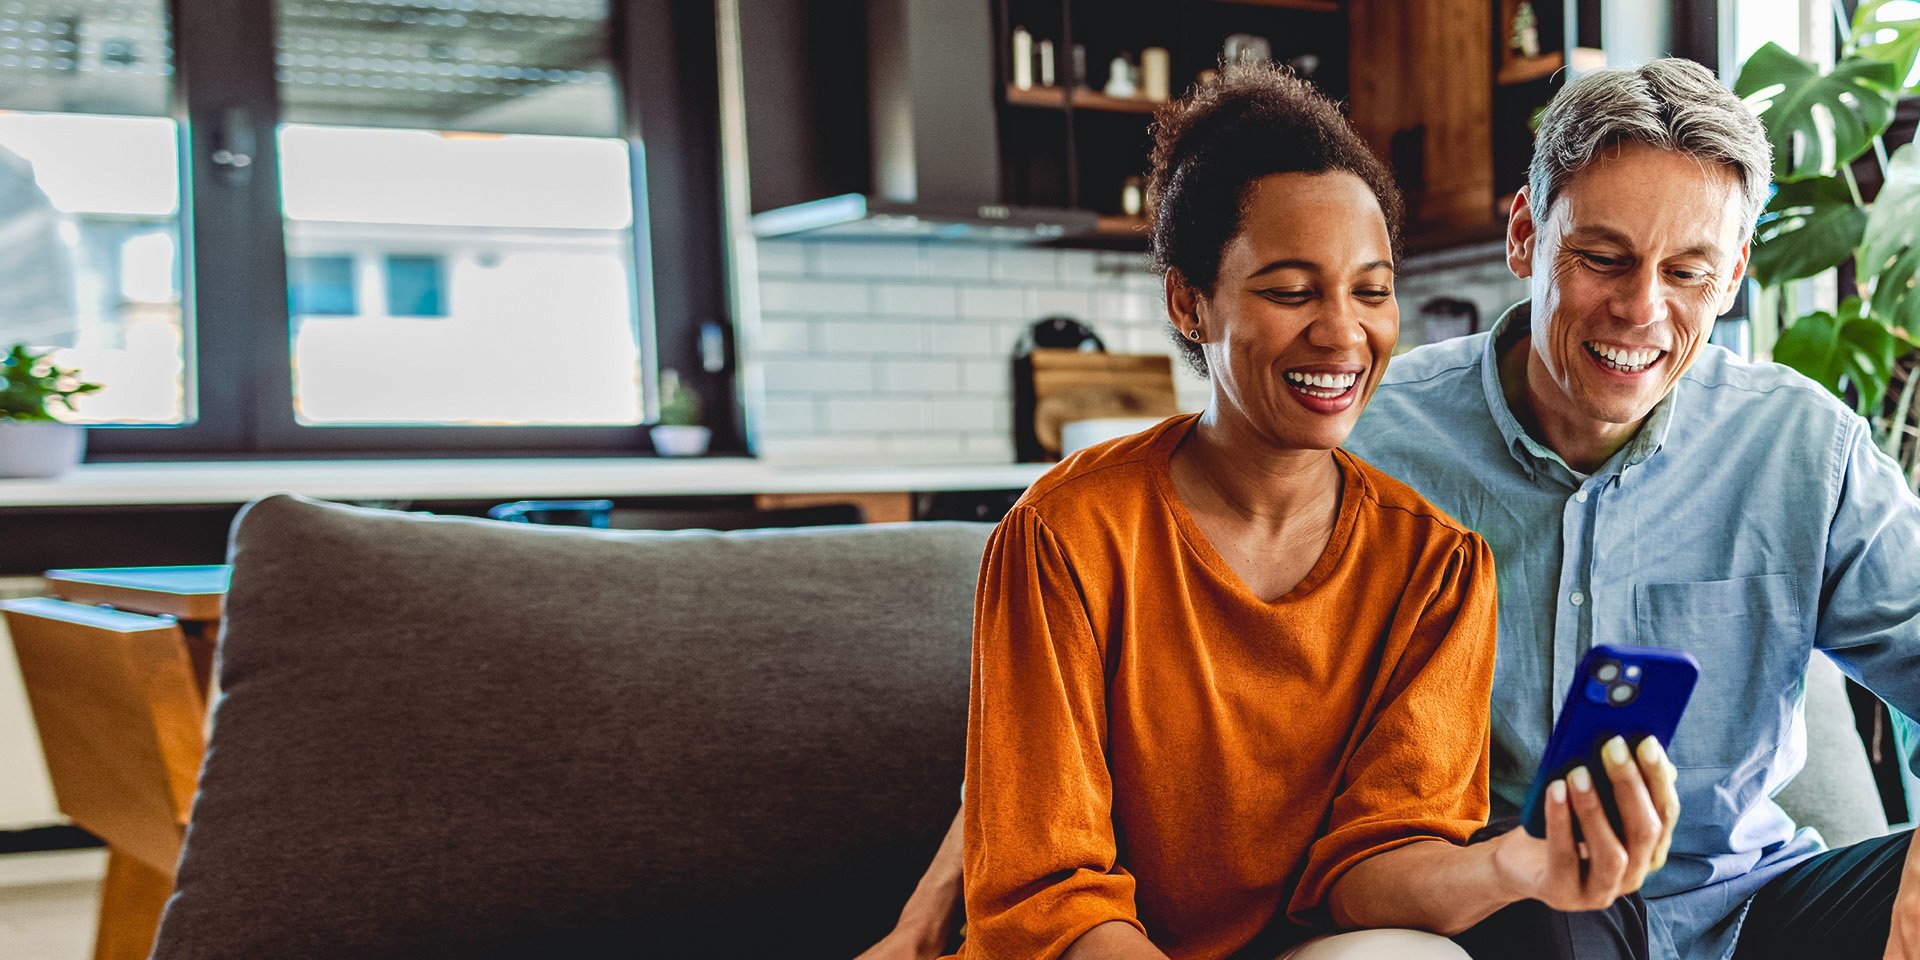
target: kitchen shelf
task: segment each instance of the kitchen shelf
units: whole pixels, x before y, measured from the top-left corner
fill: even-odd
[[[1562,52],[1556,51],[1539,57],[1525,58],[1506,56],[1496,76],[1496,85],[1509,86],[1532,82],[1549,76],[1566,66],[1566,57]],[[1586,48],[1576,48],[1573,60],[1574,68],[1578,73],[1605,68],[1605,52],[1596,49]]]
[[[1335,0],[1216,0],[1220,2],[1251,6],[1257,6],[1324,13],[1343,13],[1343,5]]]
[[[1104,236],[1121,237],[1146,237],[1147,225],[1145,217],[1101,215],[1097,219],[1096,232]]]
[[[1072,97],[1072,109],[1107,112],[1151,114],[1162,106],[1164,102],[1137,98],[1118,98],[1094,91],[1082,89],[1074,91]],[[1066,89],[1059,87],[1036,87],[1025,89],[1009,86],[1006,91],[1006,98],[1009,105],[1038,108],[1063,109],[1067,103]]]

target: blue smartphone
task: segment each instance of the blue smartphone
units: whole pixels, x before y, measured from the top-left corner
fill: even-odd
[[[1599,644],[1586,653],[1574,678],[1521,814],[1526,831],[1536,838],[1545,838],[1545,794],[1548,784],[1567,775],[1574,767],[1586,765],[1616,831],[1622,827],[1600,752],[1602,745],[1616,735],[1622,737],[1631,749],[1651,735],[1666,749],[1672,739],[1698,677],[1698,663],[1686,652],[1650,647],[1616,647]]]

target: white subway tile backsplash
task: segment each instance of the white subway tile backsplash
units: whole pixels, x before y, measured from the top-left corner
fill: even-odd
[[[814,240],[764,242],[761,257],[763,321],[755,344],[768,398],[758,423],[763,456],[789,462],[1006,462],[1012,460],[1010,354],[1034,320],[1045,314],[1066,313],[1089,323],[1115,352],[1170,353],[1159,277],[1138,271],[1142,259],[1134,255],[927,243],[870,244]],[[1182,409],[1201,409],[1210,389],[1175,360],[1176,385]]]
[[[1156,319],[1164,310],[1159,302],[1137,293],[1114,289],[1097,289],[1092,291],[1088,322],[1103,324],[1113,321],[1134,322]]]
[[[997,341],[995,325],[956,321],[932,321],[926,329],[927,353],[931,356],[960,357],[994,355],[1002,352]]]
[[[814,247],[813,272],[819,276],[840,279],[858,277],[914,279],[921,275],[924,256],[920,243],[890,241],[878,242],[817,241]]]
[[[760,274],[763,278],[803,276],[806,272],[807,258],[807,246],[803,241],[788,239],[758,241],[756,248],[756,257]]]
[[[825,321],[816,325],[815,341],[818,350],[834,353],[895,354],[921,354],[925,351],[924,323],[916,319],[888,319],[871,321]]]
[[[999,462],[1011,462],[1014,455],[1012,436],[1006,433],[1001,434],[983,433],[966,435],[963,439],[966,451],[969,455],[979,457],[984,461]]]
[[[1091,311],[1091,298],[1087,291],[1081,290],[1035,288],[1027,292],[1027,313],[1036,318],[1049,315],[1064,314],[1084,321],[1089,318]]]
[[[995,360],[965,360],[960,363],[961,391],[974,394],[1004,394],[1011,391],[1011,360],[1003,358]]]
[[[786,436],[809,435],[817,432],[821,428],[817,401],[810,396],[768,396],[760,427],[762,435]]]
[[[923,275],[930,278],[985,281],[993,276],[991,250],[985,246],[929,243],[924,249]]]
[[[1102,280],[1097,270],[1097,253],[1092,251],[1067,250],[1059,252],[1058,275],[1061,283],[1080,285],[1092,285]]]
[[[1025,294],[1022,289],[988,285],[961,287],[959,311],[961,316],[970,319],[1002,319],[1028,316]]]
[[[838,433],[896,431],[915,431],[923,429],[927,423],[927,405],[924,401],[901,398],[875,397],[830,397],[823,401],[826,428],[831,432]]]
[[[952,393],[960,390],[960,363],[952,360],[882,360],[881,365],[881,386],[883,390],[898,393]]]
[[[870,288],[865,284],[853,282],[836,282],[817,280],[763,280],[760,287],[761,310],[768,314],[867,314],[871,308]]]
[[[849,462],[876,462],[882,460],[882,443],[879,436],[859,435],[840,436],[768,436],[762,439],[760,452],[766,459],[789,463],[814,464],[841,464]]]
[[[905,461],[934,462],[960,462],[967,456],[963,439],[960,435],[941,433],[916,433],[912,434],[889,434],[882,437],[883,450]]]
[[[871,360],[816,357],[799,358],[766,358],[762,366],[765,386],[769,393],[847,393],[872,391],[876,385],[875,366]]]
[[[959,301],[957,288],[949,284],[879,284],[874,289],[874,304],[878,313],[919,316],[954,317],[958,315]]]
[[[1157,282],[1158,276],[1152,258],[1147,253],[1103,252],[1096,253],[1095,269],[1104,275],[1117,276],[1152,276]]]
[[[761,321],[756,344],[763,353],[770,355],[797,353],[804,354],[810,349],[813,326],[808,320],[800,319],[766,318]]]
[[[1058,251],[1015,247],[997,247],[992,250],[993,278],[1001,280],[1032,281],[1056,284],[1059,280]]]
[[[1006,428],[1010,423],[1009,417],[1004,411],[1008,401],[987,399],[965,398],[938,401],[929,405],[929,417],[928,426],[935,430],[950,431],[980,431]]]

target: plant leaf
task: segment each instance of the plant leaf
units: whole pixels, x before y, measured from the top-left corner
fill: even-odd
[[[1872,313],[1880,320],[1909,333],[1920,332],[1920,292],[1914,288],[1916,275],[1920,275],[1920,149],[1911,143],[1895,152],[1889,161],[1885,182],[1871,207],[1857,264],[1858,281],[1863,289],[1871,289]]]
[[[1897,0],[1866,0],[1856,11],[1852,28],[1851,54],[1892,64],[1895,70],[1896,83],[1904,87],[1908,78],[1913,76],[1916,62],[1920,62],[1920,15],[1882,21],[1880,15],[1882,8]]]
[[[1906,248],[1890,261],[1876,279],[1872,299],[1872,314],[1889,325],[1907,332],[1920,331],[1920,289],[1916,289],[1916,282],[1920,280],[1920,244]]]
[[[1779,187],[1760,218],[1749,266],[1752,277],[1764,287],[1813,276],[1844,262],[1860,244],[1868,219],[1868,212],[1854,204],[1848,186],[1836,176],[1785,184]]]
[[[1856,298],[1849,298],[1842,306],[1839,316],[1823,311],[1802,316],[1784,331],[1774,348],[1773,359],[1810,377],[1836,396],[1846,401],[1851,386],[1853,407],[1865,417],[1875,412],[1888,389],[1902,344],[1898,338],[1882,324],[1862,314],[1863,304]]]
[[[1876,60],[1842,60],[1831,73],[1824,74],[1813,64],[1770,42],[1754,53],[1743,66],[1734,91],[1757,110],[1773,146],[1775,180],[1787,182],[1835,174],[1839,168],[1868,151],[1874,138],[1884,133],[1893,118],[1898,77],[1893,64]]]

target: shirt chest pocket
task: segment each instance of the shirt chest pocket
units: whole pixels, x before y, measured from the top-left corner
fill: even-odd
[[[1795,641],[1801,632],[1795,578],[1783,573],[1726,580],[1640,584],[1634,592],[1637,641],[1642,645],[1678,649],[1691,653],[1700,664],[1700,677],[1670,749],[1675,764],[1682,767],[1725,767],[1739,764],[1759,745],[1775,741],[1786,718],[1787,688],[1798,679],[1794,664],[1805,665],[1803,645]]]

